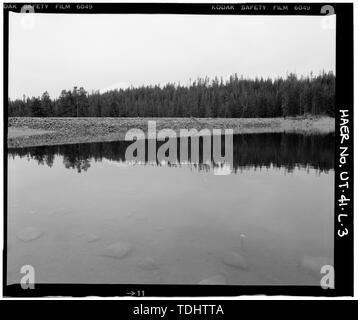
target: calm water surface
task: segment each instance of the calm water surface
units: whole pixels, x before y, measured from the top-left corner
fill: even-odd
[[[37,283],[137,283],[196,284],[203,280],[229,284],[262,285],[274,284],[319,285],[319,269],[323,262],[333,262],[334,135],[307,135],[272,133],[262,134],[238,135],[234,137],[234,153],[233,174],[218,176],[216,164],[161,165],[152,163],[132,165],[125,162],[125,152],[128,142],[113,142],[12,149],[8,149],[8,283],[18,283],[21,277],[20,268],[27,263],[35,267]],[[123,257],[114,257],[106,254],[113,246]],[[228,262],[233,255],[240,258],[239,266]]]

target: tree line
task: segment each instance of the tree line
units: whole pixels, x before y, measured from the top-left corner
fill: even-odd
[[[41,97],[25,97],[8,101],[8,116],[13,117],[205,117],[236,118],[301,116],[309,114],[334,116],[335,107],[335,75],[331,72],[323,72],[316,76],[312,75],[298,78],[296,74],[288,74],[286,78],[266,79],[245,79],[235,74],[225,81],[217,77],[212,80],[207,77],[198,79],[186,86],[174,83],[163,85],[132,87],[125,89],[118,89],[102,93],[95,91],[89,93],[83,88],[75,87],[71,90],[63,90],[58,98],[51,99],[49,92],[44,92]]]

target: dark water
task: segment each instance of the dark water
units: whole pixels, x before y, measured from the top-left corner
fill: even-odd
[[[130,142],[111,142],[8,149],[8,283],[19,282],[21,266],[27,264],[34,266],[36,273],[36,282],[51,283],[61,282],[74,283],[197,283],[203,280],[207,282],[234,284],[302,284],[319,285],[321,264],[332,263],[333,251],[334,139],[334,135],[309,135],[271,133],[261,134],[235,135],[233,141],[233,160],[231,174],[222,175],[218,163],[203,164],[201,155],[198,163],[176,164],[147,163],[135,164],[125,162],[125,151]]]

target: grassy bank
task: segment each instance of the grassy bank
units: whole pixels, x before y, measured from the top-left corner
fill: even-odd
[[[30,118],[10,117],[8,120],[8,134],[7,141],[8,147],[22,147],[59,144],[93,142],[123,140],[126,132],[132,128],[141,128],[146,134],[148,120],[156,120],[157,131],[166,128],[175,130],[178,134],[180,129],[190,129],[194,128],[199,130],[204,128],[213,129],[223,129],[232,128],[235,133],[289,132],[309,133],[326,133],[334,131],[335,122],[334,118],[322,117],[294,118],[180,118]]]

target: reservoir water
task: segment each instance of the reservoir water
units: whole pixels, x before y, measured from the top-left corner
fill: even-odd
[[[144,163],[138,164],[125,162],[125,150],[130,143],[125,141],[9,149],[8,154],[7,284],[19,283],[21,276],[20,270],[23,265],[32,265],[36,272],[36,283],[93,283],[200,284],[254,285],[320,285],[320,265],[333,262],[334,192],[334,134],[322,135],[309,135],[282,133],[234,135],[233,144],[233,162],[230,174],[223,175],[216,164],[191,163],[181,164]]]

